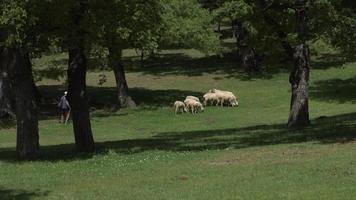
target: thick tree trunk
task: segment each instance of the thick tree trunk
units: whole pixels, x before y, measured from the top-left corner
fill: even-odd
[[[310,59],[310,55],[308,46],[306,43],[307,21],[305,8],[296,10],[297,24],[298,37],[301,42],[302,43],[295,48],[294,57],[294,68],[291,73],[289,80],[291,85],[292,91],[289,120],[288,121],[288,126],[292,127],[296,127],[308,125],[310,123],[309,118],[309,105],[308,107],[309,87]],[[304,1],[301,1],[300,9],[304,7]]]
[[[14,98],[15,102],[15,109],[17,124],[17,147],[16,147],[18,156],[23,159],[36,159],[39,155],[39,148],[38,113],[35,99],[35,95],[33,85],[33,80],[31,70],[31,63],[28,56],[25,53],[18,49],[9,49],[9,48],[2,51],[1,61],[9,71],[8,71],[12,81],[11,84],[12,94]]]
[[[79,48],[75,49],[69,49],[69,65],[67,73],[68,75],[68,100],[70,104],[71,108],[71,112],[73,121],[73,126],[75,138],[75,142],[77,150],[81,152],[91,152],[95,149],[93,136],[92,133],[89,112],[89,110],[86,87],[86,80],[87,60],[83,49]]]
[[[258,56],[254,48],[249,46],[247,41],[248,39],[248,34],[246,30],[241,22],[235,19],[232,23],[233,30],[234,34],[234,36],[236,39],[236,43],[238,50],[238,54],[240,58],[243,68],[247,71],[259,71],[260,69]]]
[[[86,82],[87,60],[85,53],[85,44],[86,32],[83,20],[84,20],[88,7],[88,0],[80,0],[73,3],[78,3],[77,10],[73,10],[74,16],[73,20],[75,25],[69,35],[70,46],[69,49],[69,57],[67,74],[68,78],[68,100],[71,107],[71,111],[72,117],[76,148],[80,152],[92,152],[95,150],[95,146],[91,127],[89,110],[86,87]]]
[[[120,108],[128,107],[132,108],[137,106],[136,105],[135,103],[129,95],[128,85],[126,80],[124,68],[121,61],[121,54],[122,50],[114,46],[110,46],[112,47],[109,47],[109,58],[110,64],[113,69],[117,86],[117,94]]]
[[[34,96],[37,104],[41,104],[40,103],[42,99],[42,96],[40,92],[37,87],[33,78],[33,76],[31,76],[31,80],[34,93]],[[25,59],[29,61],[30,61],[30,57],[28,53],[25,55]],[[31,68],[31,74],[33,73],[32,70],[32,66]],[[31,67],[32,65],[30,62]]]
[[[9,73],[10,71],[8,63],[8,58],[4,57],[8,54],[5,54],[5,49],[1,48],[3,49],[0,49],[0,119],[9,118],[15,118],[15,103],[14,96],[11,83],[11,78]]]

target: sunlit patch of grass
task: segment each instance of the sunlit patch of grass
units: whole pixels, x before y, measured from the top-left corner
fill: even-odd
[[[150,69],[133,70],[126,75],[131,94],[138,104],[138,108],[116,110],[115,80],[111,71],[90,71],[87,77],[89,101],[91,106],[92,128],[96,142],[97,151],[92,154],[75,153],[72,123],[66,126],[58,123],[59,114],[55,102],[61,95],[64,89],[63,81],[44,79],[37,84],[48,102],[41,106],[39,129],[42,156],[38,161],[22,162],[14,160],[16,131],[14,125],[0,127],[0,197],[31,199],[227,199],[352,199],[356,194],[354,181],[356,177],[356,147],[354,143],[356,126],[356,111],[352,91],[356,89],[353,80],[356,73],[355,63],[344,64],[343,68],[331,67],[320,67],[312,69],[311,78],[310,113],[312,120],[311,126],[303,129],[291,130],[285,126],[289,111],[290,91],[287,71],[268,71],[264,74],[253,75],[237,70],[232,70],[228,67],[206,72],[197,66],[198,73],[194,73],[195,65],[200,66],[207,61],[195,60],[190,67],[177,65],[175,70],[160,68],[160,73]],[[182,100],[186,95],[191,94],[201,97],[210,88],[216,88],[233,91],[237,96],[241,106],[235,108],[207,107],[205,112],[194,115],[190,114],[174,115],[172,105],[175,100]],[[39,60],[34,67],[40,70],[53,60],[65,59],[66,55],[57,55]],[[101,72],[107,76],[107,80],[102,86],[98,85],[98,76]],[[205,59],[195,54],[191,59]],[[342,83],[334,88],[331,83]],[[61,66],[65,69],[65,62],[62,60]],[[187,51],[188,55],[196,53]],[[219,66],[218,62],[212,65]]]

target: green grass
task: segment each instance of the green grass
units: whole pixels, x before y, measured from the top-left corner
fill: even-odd
[[[74,152],[72,127],[59,124],[57,118],[55,99],[61,96],[64,80],[60,77],[56,80],[44,79],[38,82],[46,100],[41,109],[40,132],[40,140],[43,155],[39,161],[23,162],[14,160],[15,135],[16,131],[12,124],[0,128],[0,199],[353,199],[356,194],[355,184],[356,172],[356,146],[354,142],[356,127],[356,112],[354,91],[356,87],[356,63],[338,63],[332,64],[315,61],[311,72],[310,103],[311,126],[305,129],[291,130],[285,126],[288,115],[290,96],[290,89],[287,70],[266,69],[264,73],[252,75],[247,74],[235,68],[234,64],[212,57],[205,58],[193,51],[172,52],[166,54],[176,54],[175,58],[162,56],[157,63],[149,63],[141,70],[127,60],[126,65],[128,69],[127,79],[134,99],[139,103],[139,107],[133,110],[127,109],[112,112],[112,108],[115,104],[115,83],[112,72],[92,69],[88,75],[89,95],[92,113],[92,127],[98,151],[94,154],[79,154]],[[171,103],[189,94],[200,95],[212,88],[219,88],[232,91],[237,94],[240,104],[238,108],[207,107],[205,112],[195,116],[188,114],[174,116]],[[65,70],[65,55],[49,56],[35,62],[37,71],[44,70],[44,66],[57,63],[58,72]],[[101,86],[97,86],[99,74],[105,74],[108,80]],[[134,56],[133,52],[126,52],[127,57]]]

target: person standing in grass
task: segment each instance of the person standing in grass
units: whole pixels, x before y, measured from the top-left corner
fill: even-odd
[[[69,118],[70,112],[71,107],[70,106],[68,101],[66,97],[67,95],[67,91],[65,91],[63,96],[61,98],[58,104],[58,106],[61,112],[61,115],[60,124],[61,122],[66,124]]]

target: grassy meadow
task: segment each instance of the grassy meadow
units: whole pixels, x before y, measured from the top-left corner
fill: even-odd
[[[231,61],[213,56],[207,57],[193,50],[175,51],[165,51],[153,61],[147,61],[143,67],[139,67],[133,51],[125,51],[126,76],[132,97],[138,104],[138,108],[116,110],[115,82],[113,73],[104,67],[91,68],[87,76],[88,92],[91,109],[91,122],[97,149],[95,154],[79,154],[74,152],[72,123],[66,126],[58,123],[59,117],[56,102],[64,90],[66,62],[66,54],[47,56],[34,61],[34,72],[49,77],[38,80],[37,84],[44,97],[41,107],[39,127],[42,158],[36,161],[15,161],[16,128],[12,123],[0,124],[0,199],[203,199],[353,199],[356,195],[356,147],[354,140],[356,133],[356,63],[347,63],[324,59],[313,58],[310,80],[310,104],[311,126],[303,129],[287,129],[286,124],[289,112],[290,92],[288,64],[277,69],[267,67],[257,74],[249,74],[240,69]],[[186,114],[174,116],[172,107],[175,100],[183,100],[186,95],[201,96],[212,87],[235,92],[239,101],[239,108],[207,107],[204,112],[197,115]],[[99,77],[106,77],[106,81],[100,85]],[[91,60],[96,66],[100,66],[97,60]]]

